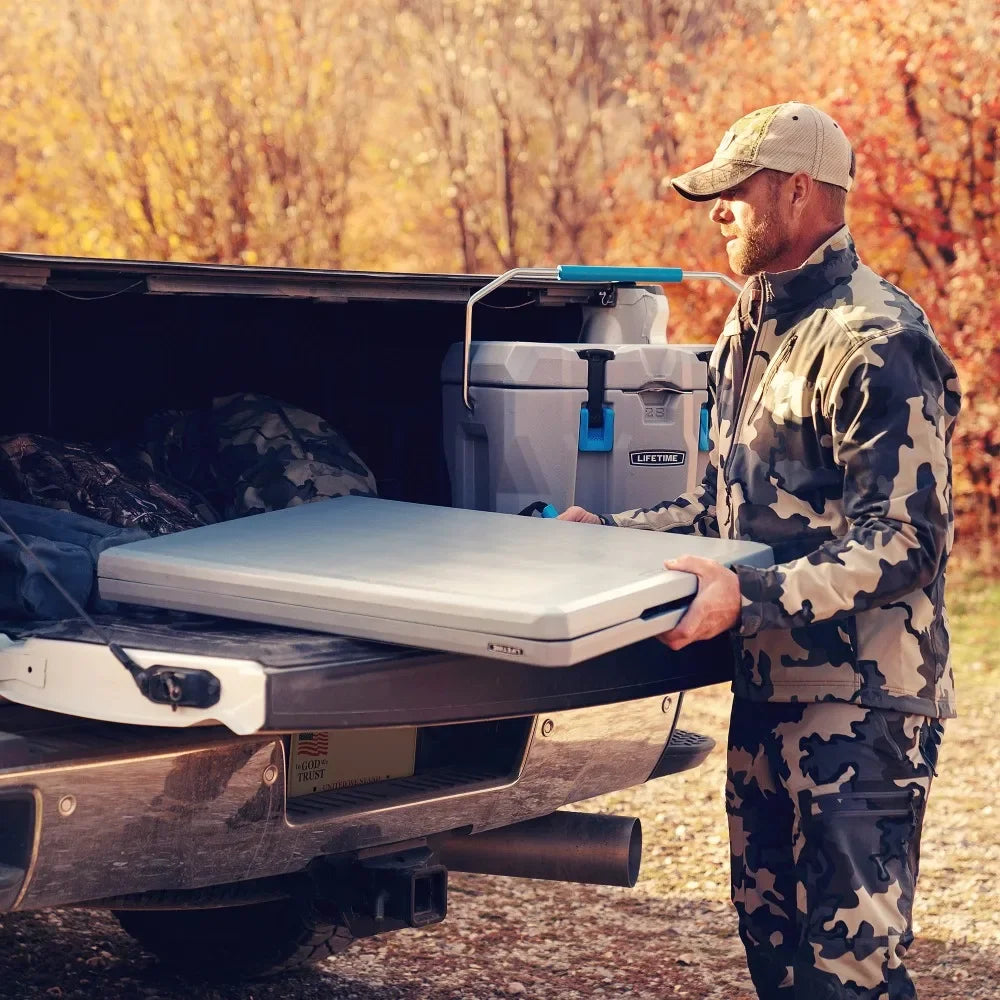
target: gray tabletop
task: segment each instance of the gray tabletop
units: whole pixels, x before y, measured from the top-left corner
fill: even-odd
[[[686,553],[701,555],[727,565],[736,562],[771,563],[769,549],[758,544],[643,531],[357,497],[346,497],[184,531],[108,550],[100,556],[99,573],[102,580],[130,581],[152,587],[188,588],[204,595],[204,610],[211,611],[211,594],[225,595],[465,629],[479,629],[540,639],[567,639],[613,625],[652,607],[691,595],[697,587],[693,575],[663,569],[663,561]]]

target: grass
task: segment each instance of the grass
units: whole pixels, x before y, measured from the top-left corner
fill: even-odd
[[[954,573],[949,574],[947,599],[952,638],[952,654],[956,669],[957,683],[1000,679],[1000,579],[978,571],[973,567],[960,564]]]

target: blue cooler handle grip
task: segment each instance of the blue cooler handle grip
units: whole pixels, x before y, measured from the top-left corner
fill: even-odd
[[[684,272],[681,268],[654,267],[602,266],[574,265],[561,265],[557,267],[558,280],[565,281],[602,282],[606,281],[623,282],[679,283],[683,280]]]
[[[554,518],[558,517],[559,512],[552,504],[542,500],[538,500],[530,504],[517,513],[522,516],[533,516],[534,513],[538,513],[544,518]]]

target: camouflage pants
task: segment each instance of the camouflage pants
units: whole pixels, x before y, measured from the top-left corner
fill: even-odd
[[[736,698],[732,710],[728,758],[727,799],[732,857],[732,896],[752,978],[761,1000],[914,1000],[916,992],[902,961],[912,939],[911,914],[918,869],[921,826],[942,732],[941,720],[838,702],[802,703],[759,703]]]

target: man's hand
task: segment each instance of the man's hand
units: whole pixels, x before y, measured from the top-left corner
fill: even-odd
[[[598,524],[602,523],[598,516],[578,506],[572,506],[558,515],[557,519],[567,521],[573,521],[587,523]]]
[[[699,581],[697,594],[677,626],[657,637],[672,650],[679,650],[692,642],[712,638],[730,629],[740,621],[741,599],[738,576],[729,569],[709,559],[688,555],[664,562],[665,569],[685,571],[695,574]]]

